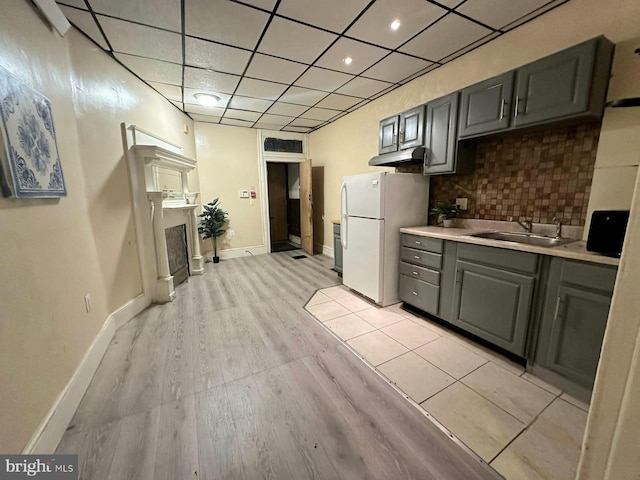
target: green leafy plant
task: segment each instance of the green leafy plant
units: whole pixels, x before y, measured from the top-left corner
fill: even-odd
[[[456,203],[454,204],[447,200],[448,201],[438,201],[435,206],[431,211],[432,214],[435,214],[446,219],[454,219],[460,214],[460,210]]]
[[[224,227],[227,221],[228,213],[220,208],[219,203],[219,198],[215,198],[213,201],[203,206],[204,210],[199,216],[201,219],[198,228],[199,233],[203,235],[203,239],[213,238],[214,255],[213,258],[214,263],[219,263],[219,258],[217,254],[217,238],[223,235],[226,231]]]

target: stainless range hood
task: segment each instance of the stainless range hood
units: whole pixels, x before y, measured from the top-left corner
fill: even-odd
[[[383,154],[372,157],[368,163],[371,166],[395,166],[412,163],[423,163],[424,161],[426,150],[424,147],[418,147],[413,149],[402,150],[397,152]]]

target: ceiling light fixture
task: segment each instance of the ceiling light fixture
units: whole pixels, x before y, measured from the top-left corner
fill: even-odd
[[[206,107],[213,107],[221,100],[219,96],[211,94],[203,93],[199,93],[194,95],[197,101],[202,105]]]
[[[343,59],[343,61],[346,65],[350,65],[352,63],[353,59],[351,57],[347,57]]]
[[[390,24],[390,28],[395,31],[396,30],[398,30],[401,24],[401,22],[397,19]]]

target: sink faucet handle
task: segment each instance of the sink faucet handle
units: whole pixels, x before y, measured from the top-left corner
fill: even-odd
[[[554,222],[556,229],[556,238],[560,238],[562,233],[562,219],[558,218],[559,217],[554,217],[552,221]]]

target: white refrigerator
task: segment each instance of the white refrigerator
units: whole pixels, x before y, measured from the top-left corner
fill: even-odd
[[[385,306],[398,302],[398,288],[400,245],[400,228],[427,224],[428,210],[429,178],[419,174],[378,172],[344,177],[341,189],[341,241],[343,249],[343,284],[379,304]]]

